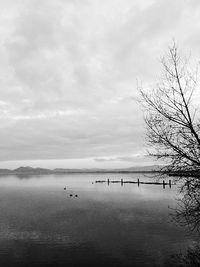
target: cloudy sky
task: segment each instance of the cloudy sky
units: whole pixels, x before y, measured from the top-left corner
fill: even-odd
[[[0,0],[0,156],[0,167],[8,167],[12,168],[23,165],[50,167],[123,167],[152,164],[151,160],[146,157],[143,116],[141,108],[136,100],[138,96],[137,81],[141,81],[146,85],[154,83],[159,75],[161,67],[159,60],[167,48],[173,37],[184,51],[191,52],[194,57],[200,60],[200,0],[194,0],[46,0]]]

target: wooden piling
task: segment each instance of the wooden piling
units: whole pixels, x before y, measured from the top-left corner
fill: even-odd
[[[122,187],[125,184],[137,184],[139,188],[140,183],[141,184],[152,185],[163,185],[163,187],[164,189],[166,185],[169,185],[170,189],[172,185],[172,181],[170,180],[167,182],[165,182],[165,180],[158,182],[144,181],[140,181],[138,177],[137,181],[129,181],[125,180],[125,182],[122,178],[119,180],[110,180],[109,178],[106,180],[96,180],[95,183],[107,183],[109,185],[111,183],[120,183]],[[189,183],[188,184],[189,186]]]
[[[165,181],[163,179],[163,188],[165,188]]]

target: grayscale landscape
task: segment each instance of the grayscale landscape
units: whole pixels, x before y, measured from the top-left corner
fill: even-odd
[[[0,206],[0,267],[81,267],[196,267],[200,266],[200,87],[199,81],[200,43],[200,0],[125,0],[0,0]]]

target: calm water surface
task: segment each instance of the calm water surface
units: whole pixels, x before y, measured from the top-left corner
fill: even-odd
[[[143,180],[151,180],[139,174],[70,174],[66,175],[56,175],[21,177],[14,176],[0,177],[0,266],[6,267],[11,266],[19,267],[38,266],[119,266],[177,266],[172,256],[177,253],[186,249],[196,239],[189,232],[173,223],[170,216],[172,211],[169,207],[176,207],[177,190],[175,186],[163,188],[157,185],[148,185],[126,184],[122,186],[118,184],[96,184],[94,180],[102,180],[107,178],[120,180],[122,178],[135,181],[139,178]],[[66,186],[66,190],[62,189]]]

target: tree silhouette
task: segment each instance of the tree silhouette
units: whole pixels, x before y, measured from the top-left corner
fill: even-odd
[[[180,56],[178,49],[174,42],[173,45],[169,47],[168,54],[162,59],[163,75],[161,81],[149,92],[141,88],[141,93],[143,104],[145,108],[145,120],[147,132],[147,143],[151,145],[153,149],[148,153],[152,156],[165,161],[166,167],[163,169],[169,173],[193,173],[199,174],[200,166],[200,123],[197,117],[197,109],[194,108],[193,104],[194,92],[197,87],[197,72],[191,72],[187,61],[184,62]]]

